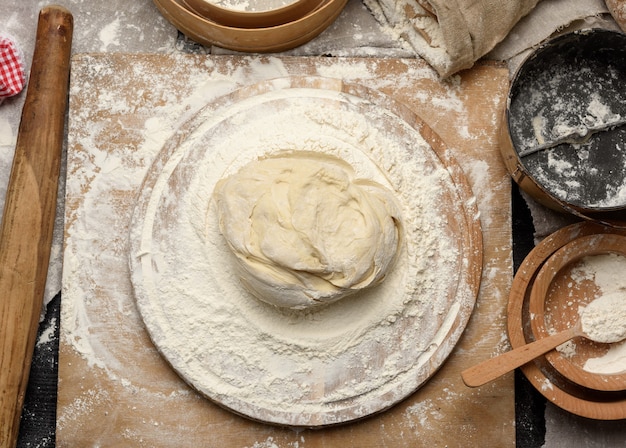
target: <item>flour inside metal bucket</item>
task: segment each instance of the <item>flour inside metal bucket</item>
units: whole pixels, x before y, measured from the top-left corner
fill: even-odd
[[[543,47],[529,59],[518,73],[510,94],[509,122],[511,138],[524,167],[533,178],[556,200],[583,210],[599,211],[626,207],[626,35],[602,30],[588,30],[561,36]]]

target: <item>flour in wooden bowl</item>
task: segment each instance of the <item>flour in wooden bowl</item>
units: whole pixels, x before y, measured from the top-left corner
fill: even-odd
[[[297,0],[208,0],[208,1],[220,7],[235,11],[258,12],[269,11],[287,6],[295,2]]]
[[[626,265],[626,257],[616,252],[583,257],[573,268],[571,272],[570,295],[571,299],[566,306],[577,307],[573,314],[581,316],[584,331],[591,336],[593,340],[600,342],[613,340],[625,331],[622,323],[624,319],[624,304],[626,300],[626,280],[623,275]],[[581,341],[570,341],[556,348],[562,356],[573,361],[575,365],[588,372],[601,375],[617,375],[626,371],[626,344],[622,342],[614,342],[610,344],[596,344],[583,340]],[[590,304],[582,305],[577,301],[580,289],[583,284],[592,284],[595,289],[595,300],[591,299]],[[593,313],[593,308],[601,308]]]
[[[617,342],[626,338],[626,290],[603,295],[593,301],[584,308],[581,315],[582,328],[586,335],[592,340],[597,342],[608,343]]]
[[[590,305],[579,310],[583,320],[583,330],[595,340],[599,342],[614,340],[626,332],[624,323],[626,319],[624,315],[626,306],[626,283],[623,279],[623,273],[626,268],[626,257],[615,254],[608,254],[584,259],[578,273],[580,278],[592,277],[599,288],[599,296],[593,304],[597,311],[589,310]],[[583,369],[592,373],[608,375],[620,374],[626,371],[626,343],[622,342],[611,343],[608,350],[600,356],[592,357],[585,361]]]

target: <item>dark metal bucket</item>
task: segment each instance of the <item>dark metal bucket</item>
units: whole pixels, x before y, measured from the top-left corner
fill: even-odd
[[[553,39],[540,47],[523,62],[513,79],[509,93],[504,127],[501,131],[501,149],[505,164],[511,175],[520,187],[539,202],[553,209],[574,214],[583,218],[608,223],[616,221],[626,226],[626,34],[602,29],[591,29],[573,32]]]

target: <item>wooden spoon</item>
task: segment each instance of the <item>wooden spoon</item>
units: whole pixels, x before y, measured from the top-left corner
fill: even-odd
[[[613,343],[626,339],[626,299],[620,297],[620,301],[616,301],[616,295],[612,294],[603,296],[593,301],[583,309],[580,317],[574,326],[545,338],[537,340],[485,361],[462,372],[461,376],[465,384],[470,387],[477,387],[485,384],[531,361],[575,337],[584,337],[596,342]],[[618,323],[618,331],[606,332],[597,324],[592,328],[593,323],[609,322],[612,320]],[[583,331],[583,321],[585,326],[588,331]],[[612,306],[603,306],[610,303]],[[592,333],[592,337],[587,333]]]

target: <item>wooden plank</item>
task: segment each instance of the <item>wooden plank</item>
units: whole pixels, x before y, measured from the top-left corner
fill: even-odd
[[[506,302],[512,279],[510,179],[500,157],[497,136],[503,114],[509,73],[502,65],[481,64],[443,83],[422,60],[371,59],[175,56],[110,54],[78,56],[73,60],[66,210],[66,236],[59,371],[58,446],[93,444],[135,446],[342,446],[515,446],[513,381],[511,374],[480,389],[469,389],[461,382],[460,371],[507,348],[505,325]],[[463,168],[476,194],[483,229],[484,249],[483,277],[477,306],[463,337],[446,363],[427,384],[404,401],[379,415],[351,424],[319,430],[297,431],[254,422],[222,409],[196,394],[175,375],[154,349],[134,305],[127,264],[128,222],[139,186],[168,130],[158,128],[147,134],[152,118],[181,105],[181,120],[197,106],[190,99],[200,91],[226,93],[238,85],[280,76],[308,74],[341,78],[383,91],[408,105],[441,136]],[[110,234],[83,236],[93,221],[110,222]],[[106,176],[112,160],[122,161],[115,169],[125,173]],[[97,189],[101,194],[96,204],[88,200]],[[113,185],[108,181],[113,177],[125,180]]]

